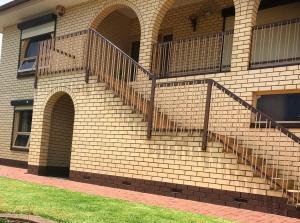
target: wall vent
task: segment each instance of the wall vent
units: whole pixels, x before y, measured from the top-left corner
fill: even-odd
[[[248,199],[244,198],[235,198],[234,201],[238,203],[248,203]]]
[[[83,179],[87,180],[91,179],[91,176],[85,175],[84,174]]]
[[[175,188],[171,188],[171,192],[175,194],[177,194],[182,193],[182,189]]]
[[[133,184],[131,182],[127,181],[123,181],[122,184],[127,186],[131,186]]]

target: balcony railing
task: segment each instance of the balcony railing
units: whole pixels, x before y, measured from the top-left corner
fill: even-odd
[[[300,18],[296,18],[298,19],[293,19],[274,23],[255,26],[253,30],[252,46],[250,67],[251,69],[281,66],[291,65],[300,63]]]
[[[85,65],[87,52],[87,30],[86,30],[57,37],[49,40],[41,41],[39,44],[39,52],[37,62],[37,71],[39,76],[57,73],[61,73],[75,71],[83,70]]]
[[[155,44],[153,45],[152,66],[152,71],[159,78],[193,75],[198,74],[212,73],[229,71],[230,69],[232,51],[233,35],[233,31],[226,32],[216,33],[203,36],[199,36],[194,38],[185,39],[169,42]]]

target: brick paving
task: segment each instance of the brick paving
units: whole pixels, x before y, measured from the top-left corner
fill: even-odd
[[[6,176],[6,177],[44,185],[67,189],[73,191],[82,192],[90,194],[113,198],[146,204],[158,206],[166,208],[170,208],[182,211],[186,211],[198,214],[201,214],[214,217],[218,217],[243,223],[300,223],[300,219],[291,218],[270,214],[235,208],[217,205],[174,198],[156,195],[130,191],[119,189],[100,186],[76,182],[65,179],[52,178],[27,174],[27,170],[23,169],[3,166],[0,166],[0,176]]]

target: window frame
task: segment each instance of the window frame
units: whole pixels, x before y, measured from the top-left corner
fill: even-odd
[[[21,73],[31,72],[35,72],[36,68],[36,61],[37,57],[29,57],[27,58],[21,59],[19,65],[18,71],[19,75]],[[34,60],[32,68],[25,69],[21,69],[21,68],[24,63],[24,62],[29,61],[31,60]]]
[[[57,17],[53,14],[49,14],[49,15],[28,21],[21,24],[18,24],[18,28],[20,29],[20,35],[19,52],[18,59],[17,74],[17,78],[30,77],[35,76],[37,64],[35,60],[35,63],[32,69],[20,70],[21,65],[27,60],[31,59],[29,58],[22,58],[22,43],[23,41],[47,34],[51,35],[54,40],[56,36],[57,21]],[[26,38],[22,39],[23,31],[23,30],[44,24],[53,21],[54,23],[54,30],[51,32],[44,33],[40,35],[29,37],[31,38]],[[29,44],[28,45],[24,52],[25,54],[27,51]]]
[[[53,40],[55,37],[55,31],[52,32],[44,33],[40,35],[29,37],[31,38],[22,39],[22,33],[21,31],[20,40],[19,59],[18,65],[18,69],[17,76],[20,77],[33,76],[35,73],[36,72],[37,60],[38,55],[36,56],[29,57],[25,57],[28,51],[30,45],[32,41],[46,35],[50,35]],[[35,60],[33,65],[32,68],[26,69],[21,69],[21,68],[24,63],[25,62],[30,60]],[[24,41],[28,41],[28,44],[26,44],[26,49],[22,49],[22,44]],[[38,42],[42,41],[44,40],[38,40]],[[22,55],[22,51],[24,51],[23,54],[25,55]]]
[[[300,90],[274,90],[272,91],[266,91],[254,92],[253,95],[253,105],[256,109],[257,107],[257,103],[258,99],[260,96],[275,95],[279,95],[296,94],[300,94]],[[275,128],[275,126],[268,126],[265,121],[256,122],[255,119],[255,115],[251,113],[250,128]],[[300,121],[281,121],[273,120],[276,122],[286,128],[300,128]]]
[[[16,151],[30,152],[29,151],[29,149],[31,137],[31,131],[29,132],[21,132],[19,131],[20,121],[20,114],[17,114],[25,111],[29,111],[33,112],[33,107],[29,105],[24,105],[26,106],[16,106],[14,107],[13,124],[11,140],[11,150]],[[15,144],[18,136],[29,136],[28,139],[27,143],[25,147],[20,146],[16,146]],[[31,123],[32,125],[32,121],[31,119]]]

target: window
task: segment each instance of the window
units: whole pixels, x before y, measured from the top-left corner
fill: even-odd
[[[38,55],[39,42],[44,41],[54,38],[56,19],[56,15],[50,14],[44,16],[40,17],[27,21],[18,24],[18,27],[21,31],[20,55],[19,59],[18,76],[26,75],[30,75],[34,74],[36,67],[36,59]]]
[[[283,124],[284,126],[293,128],[294,127],[300,127],[300,93],[292,93],[288,94],[277,94],[263,95],[257,96],[257,100],[256,103],[257,109],[263,112],[272,118],[279,123]]]
[[[12,148],[15,149],[23,150],[28,150],[30,143],[30,137],[32,121],[32,109],[31,107],[29,108],[19,108],[22,110],[18,110],[18,108],[15,108],[14,122],[13,137]]]
[[[53,34],[51,33],[46,33],[48,34],[44,34],[26,39],[22,40],[21,47],[21,59],[19,69],[18,73],[19,72],[27,72],[34,71],[36,66],[36,60],[38,52],[39,42],[51,39]]]

